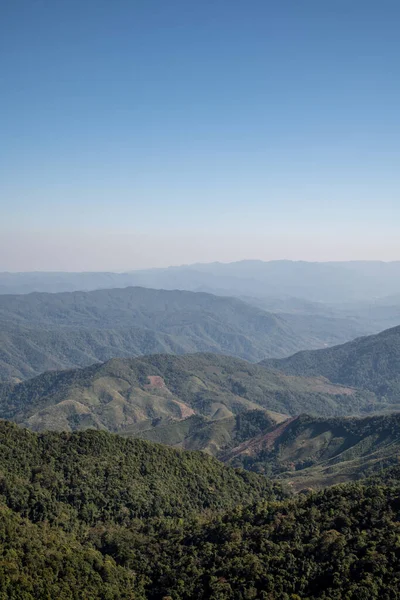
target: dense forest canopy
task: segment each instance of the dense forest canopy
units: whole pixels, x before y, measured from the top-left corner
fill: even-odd
[[[0,598],[22,600],[41,598],[77,599],[188,600],[195,598],[220,600],[281,599],[395,599],[398,593],[400,564],[400,493],[398,473],[394,467],[361,484],[346,484],[322,491],[291,496],[289,491],[259,475],[235,471],[200,453],[181,452],[138,440],[127,440],[105,432],[51,433],[38,435],[0,421]]]

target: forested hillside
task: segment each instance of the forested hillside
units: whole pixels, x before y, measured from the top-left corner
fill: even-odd
[[[7,504],[23,516],[36,520],[62,523],[70,531],[79,512],[79,518],[93,525],[98,521],[112,521],[124,523],[138,518],[164,516],[181,517],[190,513],[207,509],[221,509],[235,506],[236,504],[272,496],[281,494],[279,488],[263,477],[226,467],[215,459],[199,452],[183,452],[141,440],[132,440],[104,432],[48,433],[40,435],[21,429],[9,422],[0,421],[0,491]]]
[[[127,440],[105,432],[51,433],[40,435],[19,429],[10,423],[0,421],[0,597],[5,600],[33,600],[37,598],[131,600],[205,600],[292,599],[396,599],[399,586],[399,483],[393,470],[362,484],[347,484],[320,492],[288,497],[286,492],[263,476],[230,469],[203,454],[177,451],[138,440]]]
[[[338,483],[362,479],[391,465],[397,464],[400,456],[400,413],[385,415],[377,415],[361,418],[346,418],[323,419],[303,415],[290,419],[280,424],[275,424],[224,453],[220,453],[220,458],[226,463],[283,479],[291,484],[297,490],[309,487],[318,488]]]
[[[380,399],[392,406],[400,406],[400,326],[383,331],[379,334],[360,338],[345,344],[322,350],[300,352],[288,358],[280,360],[268,360],[261,363],[289,375],[316,376],[323,376],[333,382],[372,391]]]
[[[210,294],[137,288],[118,289],[54,294],[0,295],[0,380],[23,379],[45,371],[85,366],[112,358],[157,353],[183,354],[201,351],[227,354],[254,361],[267,357],[283,357],[301,349],[323,347],[329,344],[349,339],[352,331],[342,325],[325,324],[312,328],[307,327],[302,315],[292,316],[290,323],[281,316],[273,314],[234,298],[214,296]]]

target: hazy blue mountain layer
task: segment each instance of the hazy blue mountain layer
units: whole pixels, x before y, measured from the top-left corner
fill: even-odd
[[[252,361],[258,361],[267,357],[283,357],[301,349],[318,348],[348,340],[360,333],[357,324],[348,325],[344,320],[320,317],[313,319],[308,315],[296,314],[286,316],[270,313],[237,299],[202,293],[135,288],[116,289],[52,294],[46,293],[35,293],[23,295],[0,295],[0,379],[25,378],[50,370],[85,366],[112,358],[157,353],[173,353],[214,352],[236,356]]]

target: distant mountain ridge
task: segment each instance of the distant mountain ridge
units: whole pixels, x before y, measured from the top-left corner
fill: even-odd
[[[262,361],[263,365],[276,369],[283,373],[290,375],[315,376],[323,376],[333,382],[371,391],[382,401],[387,401],[389,406],[400,408],[400,326],[383,331],[376,335],[362,337],[342,345],[320,350],[299,352],[292,356],[281,360],[268,360]]]
[[[299,315],[290,315],[290,322],[281,315],[273,314],[234,298],[184,291],[172,291],[129,287],[88,292],[69,292],[56,294],[36,293],[21,295],[0,295],[0,380],[31,377],[45,371],[85,366],[117,357],[159,353],[175,353],[212,352],[237,356],[255,362],[267,357],[286,356],[300,349],[322,347],[348,338],[347,326],[342,322],[336,334],[337,325],[329,326],[324,322],[309,328],[309,319]]]
[[[339,262],[315,262],[280,260],[276,261],[245,260],[240,262],[184,265],[175,267],[141,270],[123,273],[0,273],[0,293],[26,293],[34,291],[57,292],[135,286],[208,292],[233,296],[280,297],[295,296],[306,300],[327,303],[373,300],[379,297],[400,295],[400,262],[359,261]]]

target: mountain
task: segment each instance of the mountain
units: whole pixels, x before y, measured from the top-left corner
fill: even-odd
[[[294,297],[312,302],[328,304],[361,301],[370,301],[387,296],[400,295],[400,261],[391,262],[369,261],[315,262],[280,260],[272,261],[245,260],[237,262],[186,265],[165,269],[153,269],[145,271],[135,271],[130,274],[136,279],[136,285],[143,285],[147,287],[156,287],[198,290],[221,294],[237,296],[243,295],[259,297],[277,297],[281,298]]]
[[[23,273],[4,272],[0,273],[0,294],[28,294],[34,292],[41,292],[54,293],[80,291],[90,291],[100,289],[106,289],[124,287],[135,285],[132,277],[129,273],[97,272],[84,272],[80,273],[68,272],[39,272],[21,272]]]
[[[267,356],[285,356],[300,348],[322,346],[322,341],[313,336],[299,335],[278,315],[270,314],[236,299],[219,297],[207,294],[178,291],[151,290],[142,288],[119,289],[56,294],[0,295],[0,377],[4,379],[29,377],[47,370],[85,366],[117,356],[127,356],[168,352],[180,354],[201,351],[225,353],[256,361]]]
[[[131,440],[103,432],[49,433],[38,435],[6,422],[0,422],[0,596],[5,599],[37,599],[41,598],[131,600],[218,600],[286,598],[292,599],[396,598],[400,584],[399,541],[399,481],[394,470],[361,484],[348,484],[321,491],[290,496],[279,484],[272,484],[266,477],[229,468],[202,453],[178,451],[139,440]]]
[[[184,453],[140,440],[130,440],[100,432],[36,435],[3,421],[0,428],[0,598],[100,598],[133,600],[144,599],[144,583],[149,581],[143,570],[138,575],[120,560],[114,560],[116,534],[121,533],[119,542],[123,542],[122,526],[129,537],[141,524],[153,527],[183,522],[183,517],[231,508],[238,504],[284,497],[279,487],[256,475],[224,467],[221,463],[201,453]],[[143,535],[137,531],[138,556]],[[134,553],[132,547],[124,557],[130,558]],[[105,545],[100,552],[96,544]]]
[[[373,301],[377,298],[400,295],[400,262],[359,261],[341,262],[269,261],[246,260],[232,263],[217,263],[186,265],[175,267],[134,271],[127,273],[0,273],[0,294],[23,294],[35,291],[55,292],[100,289],[133,286],[208,292],[221,295],[285,298],[294,297],[313,302],[320,302],[328,304],[361,301]]]
[[[53,522],[61,519],[67,529],[72,530],[78,511],[91,526],[102,520],[126,522],[143,517],[153,518],[161,515],[178,518],[208,509],[226,509],[242,502],[250,502],[281,493],[279,486],[275,486],[267,479],[254,474],[225,467],[222,463],[201,452],[183,452],[142,440],[124,438],[104,432],[92,431],[35,434],[6,421],[0,421],[0,486],[2,498],[12,507],[16,504],[21,515],[36,520]]]
[[[325,419],[301,415],[273,425],[254,437],[246,440],[234,448],[222,454],[221,459],[227,464],[277,476],[289,482],[296,489],[311,487],[318,488],[347,481],[359,479],[393,464],[397,464],[400,456],[400,413],[387,415],[376,415],[363,418],[337,418]]]
[[[262,341],[253,338],[252,328],[248,331],[246,323],[236,324],[236,317],[230,320],[233,330],[225,327],[227,320],[223,318],[216,332],[220,336],[209,341],[210,320],[197,322],[198,314],[190,323],[201,331],[184,331],[184,339],[166,323],[162,327],[144,326],[141,314],[130,320],[122,311],[121,298],[116,299],[125,326],[122,330],[101,298],[89,295],[86,299],[76,295],[88,311],[100,312],[108,323],[106,330],[96,317],[90,324],[83,325],[81,314],[77,331],[57,330],[60,324],[42,327],[35,324],[38,300],[29,300],[27,309],[32,318],[22,333],[14,327],[1,328],[1,346],[5,348],[6,359],[0,367],[0,378],[32,376],[45,370],[83,366],[115,356],[128,356],[159,352],[180,352],[209,351],[226,353],[255,361],[269,357],[282,357],[298,350],[322,348],[343,343],[364,335],[369,335],[400,324],[400,262],[387,263],[376,262],[309,263],[302,261],[243,261],[235,263],[211,263],[119,273],[0,273],[0,296],[10,294],[27,295],[31,292],[48,292],[54,293],[102,290],[138,286],[173,292],[176,296],[178,290],[226,297],[235,297],[269,314],[271,318],[278,316],[277,329],[283,328],[282,336],[274,340],[276,351]],[[71,315],[69,303],[64,293],[53,302],[69,313],[64,324],[69,324],[68,319],[76,314]],[[185,296],[186,305],[179,309],[191,313],[191,300]],[[36,368],[30,369],[28,356],[37,362]],[[225,335],[235,336],[228,342],[220,339]],[[55,344],[54,336],[59,337],[60,345]],[[221,321],[218,309],[216,318]]]
[[[345,344],[322,350],[300,352],[288,358],[281,360],[271,360],[263,361],[263,365],[274,368],[287,375],[322,376],[335,383],[372,391],[382,403],[387,403],[387,408],[391,409],[400,407],[400,326],[383,331],[379,334],[360,338]]]
[[[13,420],[37,431],[52,429],[69,431],[88,427],[113,431],[127,431],[138,423],[155,419],[172,418],[179,421],[196,413],[214,420],[235,415],[246,410],[262,409],[292,415],[307,411],[317,415],[333,416],[368,411],[374,404],[374,396],[368,393],[360,394],[357,390],[329,383],[322,379],[287,376],[235,358],[209,354],[196,354],[187,356],[157,355],[132,359],[116,359],[82,369],[58,372],[48,372],[18,384],[4,384],[0,386],[0,417]]]
[[[189,450],[201,450],[218,457],[226,453],[228,449],[263,432],[276,424],[287,420],[288,416],[266,410],[245,410],[236,415],[219,419],[210,419],[198,414],[193,415],[182,420],[166,419],[159,419],[139,422],[134,426],[125,428],[122,434],[168,445],[177,448]]]

